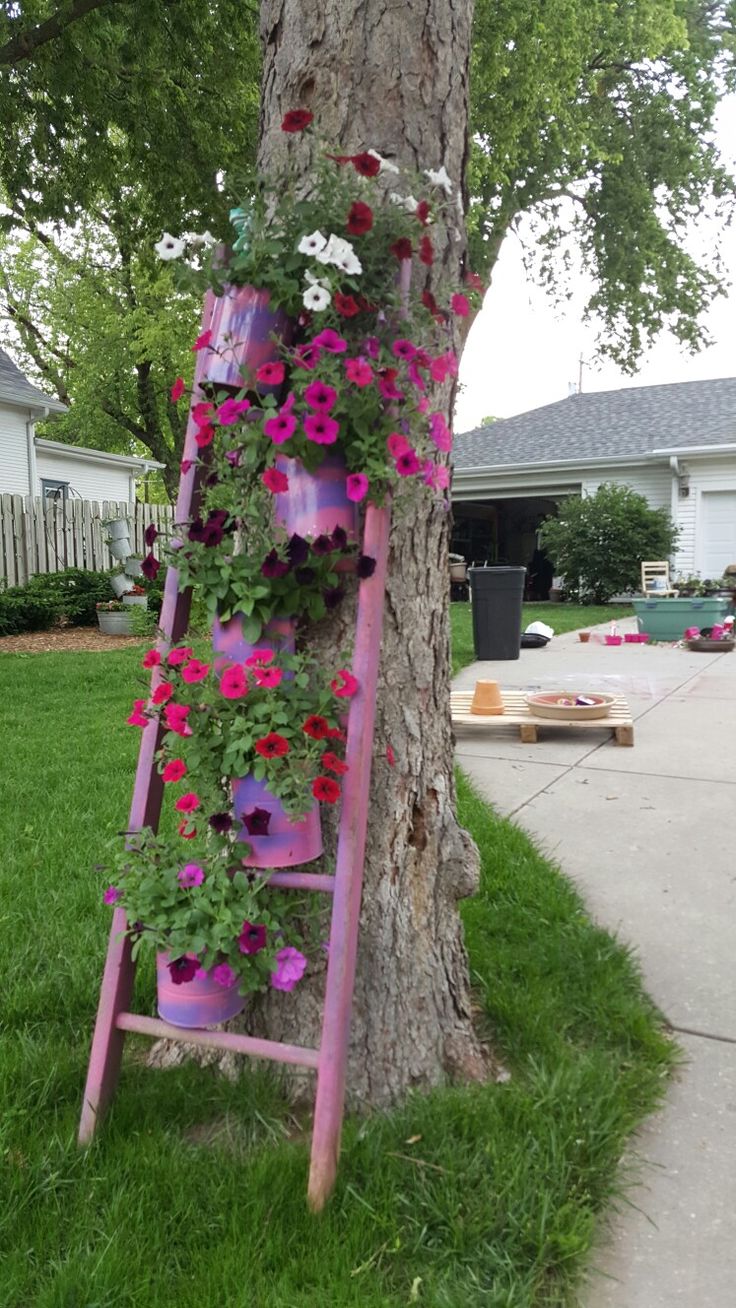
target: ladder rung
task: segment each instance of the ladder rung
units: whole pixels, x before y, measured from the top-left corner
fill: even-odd
[[[283,888],[291,888],[312,891],[319,891],[330,894],[334,892],[334,877],[330,875],[282,871],[272,873],[267,879],[267,885]]]
[[[319,1050],[251,1037],[247,1035],[215,1030],[181,1028],[159,1019],[129,1012],[122,1012],[117,1016],[116,1025],[118,1029],[160,1038],[172,1039],[190,1044],[221,1048],[239,1053],[284,1063],[299,1065],[317,1069],[319,1062]]]

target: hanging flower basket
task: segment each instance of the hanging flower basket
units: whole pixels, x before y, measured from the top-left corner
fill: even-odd
[[[252,377],[258,367],[279,357],[278,339],[288,344],[292,335],[292,321],[283,310],[272,311],[269,305],[271,293],[267,290],[258,290],[250,286],[230,286],[217,299],[211,326],[211,333],[205,370],[205,380],[216,385],[239,389],[245,384],[252,385]],[[262,395],[279,393],[281,385],[259,384],[258,391]]]
[[[251,852],[242,860],[245,866],[259,868],[280,868],[296,866],[319,858],[323,851],[319,806],[315,803],[309,812],[297,822],[293,821],[285,811],[279,799],[271,793],[265,783],[248,776],[233,783],[233,812],[244,824],[240,838],[251,846]]]
[[[168,953],[160,952],[156,954],[158,1011],[161,1017],[173,1025],[186,1028],[211,1027],[229,1020],[241,1012],[247,999],[239,993],[239,977],[233,976],[224,986],[217,978],[218,968],[206,973],[200,968],[195,955],[185,955],[178,967],[171,968],[172,959]]]

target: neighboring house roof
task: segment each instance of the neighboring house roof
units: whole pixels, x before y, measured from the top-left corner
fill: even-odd
[[[71,455],[95,462],[102,462],[111,463],[128,468],[131,472],[135,471],[144,472],[148,470],[165,468],[165,464],[144,456],[127,456],[111,452],[102,451],[86,447],[67,444],[38,437],[35,437],[34,442],[38,450]]]
[[[44,408],[54,412],[65,412],[67,407],[57,399],[46,394],[30,383],[4,350],[0,349],[0,402],[5,401],[12,404],[28,408]]]
[[[580,394],[459,435],[456,439],[454,459],[456,469],[581,462],[625,458],[703,447],[736,444],[736,377]]]

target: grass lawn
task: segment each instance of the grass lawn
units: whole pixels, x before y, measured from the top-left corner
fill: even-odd
[[[541,621],[552,627],[557,634],[588,627],[604,622],[632,616],[631,604],[618,605],[586,606],[569,603],[557,603],[542,602],[523,604],[523,630],[533,621]],[[452,675],[474,661],[471,606],[468,601],[451,603]]]
[[[0,1226],[1,1302],[9,1308],[301,1308],[393,1308],[412,1303],[439,1308],[548,1308],[568,1304],[600,1211],[615,1188],[617,1164],[629,1132],[658,1102],[675,1056],[625,949],[589,921],[574,889],[517,828],[497,818],[461,778],[461,813],[483,852],[483,890],[463,907],[471,958],[483,1018],[513,1073],[509,1083],[416,1096],[393,1114],[347,1123],[339,1180],[332,1203],[318,1220],[305,1210],[307,1151],[269,1072],[253,1067],[234,1085],[197,1066],[150,1072],[131,1038],[115,1107],[92,1148],[80,1153],[75,1136],[109,920],[101,901],[102,875],[92,866],[104,858],[105,843],[126,821],[138,735],[123,722],[134,693],[137,655],[117,653],[2,656],[0,931],[3,1021],[0,1054]],[[152,1010],[151,970],[139,977],[137,1007]]]

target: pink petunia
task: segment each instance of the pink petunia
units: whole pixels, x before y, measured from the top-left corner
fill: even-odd
[[[328,412],[333,408],[337,398],[337,393],[335,389],[316,379],[304,390],[304,399],[308,406],[314,410]]]
[[[256,373],[256,380],[264,384],[275,385],[279,385],[284,381],[285,373],[285,368],[283,362],[268,362],[260,366]]]
[[[349,698],[353,696],[359,688],[359,683],[353,674],[346,669],[341,669],[337,673],[335,678],[331,681],[330,685],[333,692],[337,697],[344,698]]]
[[[199,886],[203,883],[205,875],[204,869],[199,865],[195,863],[188,863],[177,873],[177,879],[180,885],[184,888],[191,888]]]
[[[214,967],[210,974],[212,978],[216,983],[224,988],[232,987],[237,982],[237,975],[231,967],[227,963],[223,962]]]
[[[134,726],[145,728],[148,724],[149,719],[145,716],[143,711],[146,706],[146,699],[136,699],[131,713],[126,720],[127,724]]]
[[[236,400],[232,397],[228,397],[217,409],[217,415],[218,421],[221,426],[227,426],[232,425],[238,421],[241,415],[251,407],[250,401],[246,399],[240,400]]]
[[[161,655],[159,651],[155,649],[151,649],[146,652],[142,661],[142,666],[147,669],[149,669],[159,665],[161,661]]]
[[[248,691],[248,683],[244,668],[238,664],[234,664],[225,669],[220,680],[220,691],[225,698],[232,699],[242,698]]]
[[[394,369],[386,369],[383,375],[379,376],[378,383],[378,388],[382,397],[387,400],[400,400],[404,398],[404,393],[396,386],[394,378],[396,374]]]
[[[111,885],[108,886],[103,895],[103,903],[106,905],[113,905],[119,902],[122,897],[122,891],[116,887]]]
[[[180,377],[177,377],[170,390],[170,397],[172,402],[175,403],[180,399],[184,392],[185,388],[184,378]]]
[[[417,411],[423,414],[428,411],[430,402],[428,397],[424,396],[417,402]]]
[[[369,336],[363,343],[363,352],[375,361],[379,358],[380,352],[380,339],[374,336]]]
[[[470,304],[468,299],[463,293],[456,293],[451,296],[450,305],[454,315],[463,317],[468,316],[470,309]]]
[[[174,807],[176,811],[188,814],[196,811],[201,805],[200,797],[194,792],[187,792],[176,800]]]
[[[306,417],[304,421],[304,428],[307,438],[313,442],[322,445],[333,444],[337,439],[340,429],[339,424],[326,413],[320,411]]]
[[[206,401],[201,401],[192,407],[191,413],[194,423],[199,426],[204,426],[209,424],[213,409],[213,403]]]
[[[415,475],[421,471],[421,464],[414,449],[410,448],[396,459],[396,471],[400,476],[405,477]]]
[[[347,475],[346,484],[346,495],[349,500],[355,502],[361,502],[365,497],[369,488],[369,479],[365,474],[359,473],[355,473]]]
[[[183,737],[192,735],[192,730],[187,721],[188,714],[191,712],[190,706],[174,704],[167,704],[164,708],[164,720],[168,730]]]
[[[307,959],[300,951],[289,945],[279,950],[275,956],[276,968],[271,974],[271,986],[276,989],[288,992],[292,991],[303,976],[307,966]]]
[[[173,684],[162,680],[155,688],[151,697],[153,705],[158,705],[166,703],[173,696],[175,688]]]
[[[191,469],[195,464],[196,460],[185,459],[180,462],[180,471],[182,475],[186,475]]]
[[[306,370],[313,370],[316,366],[321,356],[321,349],[313,343],[305,343],[296,348],[294,356],[294,363],[298,366]]]
[[[206,678],[210,670],[210,665],[193,658],[182,669],[181,675],[184,682],[190,684],[202,681]]]
[[[171,666],[178,666],[189,661],[193,655],[193,651],[191,647],[174,647],[169,652],[167,659],[167,663]]]
[[[275,444],[284,444],[293,434],[297,425],[296,417],[282,407],[280,412],[265,421],[263,429],[265,435],[269,436]]]
[[[344,353],[347,349],[347,341],[341,337],[333,329],[327,328],[313,338],[312,345],[325,350],[330,353]]]
[[[289,488],[289,483],[287,475],[275,468],[269,467],[264,472],[261,477],[262,484],[273,494],[278,494],[288,492]]]
[[[196,827],[189,827],[187,819],[185,816],[178,825],[177,830],[179,836],[188,840],[193,839],[197,836],[197,831]]]
[[[404,360],[411,360],[417,354],[417,348],[410,340],[403,338],[399,338],[392,343],[391,347],[391,351],[395,357]]]
[[[389,453],[393,458],[397,458],[411,449],[410,443],[406,436],[398,432],[391,432],[387,438],[386,445]]]
[[[412,385],[418,390],[423,392],[426,388],[424,379],[421,374],[420,368],[415,359],[408,364],[407,373],[408,378]]]
[[[371,384],[374,378],[373,371],[367,361],[361,356],[346,360],[345,365],[346,378],[351,383],[362,388]]]
[[[187,769],[183,760],[179,759],[172,759],[164,767],[162,773],[162,780],[166,783],[179,782],[187,773]]]
[[[277,687],[280,683],[283,677],[283,673],[281,669],[277,667],[269,667],[255,666],[253,670],[253,675],[256,682],[259,687],[269,689]]]
[[[429,431],[430,437],[437,449],[443,452],[449,452],[452,448],[452,436],[450,431],[441,412],[437,411],[430,414],[429,425]]]
[[[199,335],[192,346],[192,350],[196,352],[209,346],[212,336],[212,330],[206,330]]]
[[[395,765],[395,753],[392,746],[389,742],[386,746],[386,758],[389,766],[394,767]]]
[[[251,655],[245,661],[245,667],[266,666],[272,662],[274,655],[274,650],[267,647],[260,647],[254,649]]]

